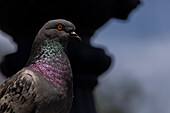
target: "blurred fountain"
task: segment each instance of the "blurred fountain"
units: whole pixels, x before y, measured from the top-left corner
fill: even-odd
[[[12,40],[12,37],[0,30],[0,64],[2,61],[4,56],[8,54],[16,52],[17,48],[17,47],[16,43]],[[6,78],[1,72],[0,70],[0,85],[5,79],[6,81]]]

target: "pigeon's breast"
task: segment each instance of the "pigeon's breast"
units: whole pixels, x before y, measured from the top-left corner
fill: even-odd
[[[44,77],[38,72],[36,72],[38,76],[39,80],[38,86],[37,89],[38,87],[38,92],[36,93],[40,96],[36,96],[37,103],[42,102],[43,99],[43,102],[41,106],[38,111],[40,111],[37,113],[55,113],[57,111],[61,113],[66,113],[64,112],[67,106],[71,106],[73,94],[72,91],[72,83],[70,82],[68,82],[68,86],[60,85],[60,87],[57,85],[56,87],[54,80],[52,83],[51,80],[44,79]]]
[[[35,64],[32,64],[28,67],[31,68],[33,70],[38,72],[41,73],[42,77],[46,80],[51,84],[52,84],[58,89],[62,92],[64,92],[68,89],[69,83],[72,83],[72,72],[71,67],[69,61],[66,61],[69,63],[67,63],[60,61],[61,62],[57,61],[58,62],[52,61],[54,62],[45,62],[41,63],[39,62]]]

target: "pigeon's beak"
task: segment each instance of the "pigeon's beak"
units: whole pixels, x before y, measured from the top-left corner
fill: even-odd
[[[77,39],[82,42],[81,36],[80,38],[76,33],[76,32],[73,31],[71,32],[70,33],[71,38]]]

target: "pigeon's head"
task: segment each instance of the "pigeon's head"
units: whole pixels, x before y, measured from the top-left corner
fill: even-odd
[[[51,20],[46,23],[40,30],[38,34],[39,39],[40,37],[43,38],[41,37],[47,38],[51,38],[49,39],[56,38],[54,39],[62,44],[62,45],[66,47],[68,42],[69,42],[70,39],[77,39],[81,41],[81,38],[77,35],[75,31],[76,29],[76,28],[73,23],[70,22],[66,20],[62,19],[58,19],[54,20]]]

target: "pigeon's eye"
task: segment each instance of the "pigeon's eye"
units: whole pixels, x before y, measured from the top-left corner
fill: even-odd
[[[58,24],[57,29],[61,31],[63,29],[62,25],[59,25]]]

